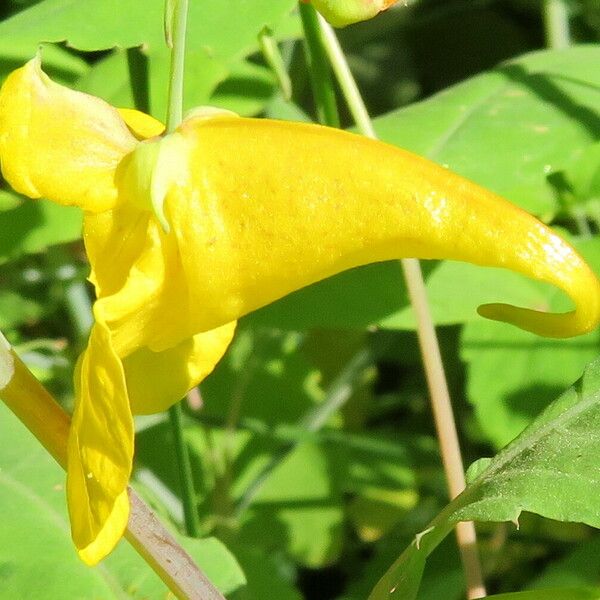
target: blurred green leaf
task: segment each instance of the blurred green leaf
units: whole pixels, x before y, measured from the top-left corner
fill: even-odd
[[[0,189],[0,212],[3,211],[13,209],[19,206],[22,202],[22,198],[17,194],[11,191],[7,190]]]
[[[573,586],[571,587],[600,585],[599,569],[600,559],[600,537],[596,536],[588,541],[580,544],[565,556],[551,562],[534,580],[528,587],[534,589]]]
[[[246,577],[247,583],[245,587],[232,595],[230,600],[263,600],[267,598],[273,598],[279,600],[302,600],[304,597],[294,585],[293,580],[295,574],[293,566],[276,553],[265,551],[253,543],[245,544],[235,543],[231,548],[243,569]]]
[[[44,310],[39,303],[16,292],[8,290],[0,290],[0,330],[6,331],[24,323],[30,323],[35,321],[43,314]]]
[[[487,596],[493,600],[600,600],[600,590],[591,588],[562,588],[560,589],[549,589],[521,592],[502,594]]]
[[[74,241],[81,237],[82,215],[80,209],[69,207],[62,207],[45,200],[27,200],[21,205],[11,210],[0,212],[0,264],[26,254],[40,252],[52,245]]]
[[[31,56],[35,53],[40,42],[66,42],[68,46],[86,51],[109,49],[115,47],[127,48],[144,45],[153,47],[164,44],[163,20],[164,0],[88,0],[84,3],[74,0],[45,0],[9,18],[0,24],[0,53],[10,46],[13,39],[18,39],[20,43],[29,45]],[[294,4],[293,0],[287,0],[275,3],[268,0],[230,0],[226,2],[213,0],[208,2],[190,4],[188,43],[190,49],[196,50],[204,47],[210,55],[227,58],[242,55],[257,47],[256,36],[264,25],[274,25],[290,11]]]

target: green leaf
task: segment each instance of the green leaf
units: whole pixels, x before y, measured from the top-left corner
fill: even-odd
[[[244,542],[257,544],[268,550],[285,547],[290,556],[301,564],[310,568],[322,567],[334,561],[340,555],[343,532],[343,513],[340,496],[334,486],[325,453],[317,444],[302,443],[278,465],[264,485],[244,519],[238,538]]]
[[[560,589],[549,589],[530,591],[502,594],[487,596],[492,600],[600,600],[600,590],[597,588],[562,588]]]
[[[5,406],[0,402],[0,533],[0,580],[3,598],[42,600],[65,598],[139,599],[164,600],[167,589],[158,577],[125,541],[120,542],[114,552],[97,567],[88,569],[77,557],[71,539],[66,507],[64,486],[65,474],[33,437]],[[212,539],[183,541],[186,548],[198,562],[211,580],[225,593],[232,592],[244,584],[244,578],[235,560],[219,541]]]
[[[49,246],[73,241],[81,238],[82,216],[80,209],[69,207],[62,207],[45,200],[27,200],[20,206],[11,210],[0,212],[0,264],[26,254],[41,252]]]
[[[596,67],[600,57],[600,47],[589,45],[558,51],[544,51],[531,53],[502,64],[497,68],[446,90],[430,99],[391,113],[376,120],[376,128],[382,139],[422,154],[495,191],[534,213],[546,217],[551,217],[557,207],[555,196],[546,179],[549,173],[566,169],[576,164],[584,148],[599,136],[600,124],[597,107],[600,102],[600,75]]]
[[[152,49],[165,45],[163,27],[164,0],[86,0],[85,4],[77,0],[45,0],[0,23],[0,54],[11,47],[12,40],[18,39],[22,45],[28,44],[32,57],[40,42],[66,42],[68,46],[85,51],[93,51],[117,47],[127,48],[145,45]],[[204,48],[208,54],[217,58],[242,57],[258,47],[256,36],[265,25],[275,26],[294,7],[294,0],[232,0],[225,2],[218,0],[190,3],[188,34],[188,49],[195,51]]]
[[[600,386],[600,359],[587,367],[582,377],[545,410],[522,434],[483,466],[473,468],[480,474],[466,489],[442,511],[393,564],[374,589],[368,600],[415,600],[426,558],[450,532],[457,521],[512,521],[516,523],[522,511],[532,512],[554,520],[580,522],[600,529],[600,511],[597,500],[600,490]]]
[[[266,68],[248,61],[232,62],[228,77],[220,83],[207,101],[211,105],[230,110],[242,116],[253,116],[262,111],[275,92],[276,86],[274,77],[270,70]]]
[[[515,521],[524,510],[557,520],[581,522],[600,528],[600,511],[597,500],[600,490],[600,437],[597,432],[600,421],[600,360],[587,367],[582,378],[554,402],[516,439],[504,449],[490,462],[488,467],[465,492],[461,505],[452,518],[456,520]]]
[[[580,374],[584,366],[597,355],[600,336],[598,332],[566,340],[557,340],[542,338],[499,323],[481,321],[468,324],[464,331],[461,356],[468,364],[467,396],[470,402],[474,405],[477,421],[487,440],[499,448],[517,436],[561,389]]]

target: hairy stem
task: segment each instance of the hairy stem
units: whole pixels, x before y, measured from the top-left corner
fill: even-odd
[[[450,497],[452,499],[459,495],[465,487],[464,470],[452,407],[439,346],[426,295],[426,291],[420,264],[417,259],[403,259],[401,262],[411,303],[417,320],[417,331],[426,378]],[[327,54],[345,99],[358,127],[362,134],[373,139],[377,137],[366,107],[333,29],[323,18],[319,17],[319,23]],[[486,595],[476,544],[475,526],[472,522],[457,523],[456,533],[468,590],[468,598],[480,598]]]

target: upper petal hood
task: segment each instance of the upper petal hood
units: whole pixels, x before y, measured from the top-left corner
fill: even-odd
[[[72,90],[54,83],[41,71],[39,56],[8,76],[0,91],[0,158],[3,175],[14,189],[32,198],[45,197],[61,204],[80,206],[88,211],[98,212],[113,207],[117,200],[117,191],[114,180],[116,166],[124,156],[135,148],[137,141],[115,109],[98,98]]]

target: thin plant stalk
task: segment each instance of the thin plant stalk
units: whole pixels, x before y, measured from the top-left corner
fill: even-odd
[[[546,40],[547,47],[556,50],[568,48],[571,44],[570,23],[568,0],[544,0],[543,7],[543,17]]]
[[[164,527],[153,512],[137,495],[132,489],[128,488],[130,503],[130,512],[125,537],[179,600],[226,600],[196,565],[193,560]],[[63,469],[67,469],[67,448],[70,423],[70,417],[32,374],[0,333],[0,397],[8,407],[30,431]]]
[[[167,44],[171,49],[171,63],[168,99],[167,132],[172,132],[178,127],[182,120],[183,114],[183,99],[186,33],[187,27],[188,0],[166,0],[165,9],[165,32]],[[197,538],[200,529],[197,512],[196,498],[189,453],[184,437],[181,404],[177,403],[169,409],[169,415],[176,455],[184,515],[186,534]]]
[[[313,94],[316,106],[318,122],[334,127],[339,127],[340,123],[334,87],[319,25],[317,12],[311,4],[299,2],[299,10],[302,22],[305,42],[306,56]]]
[[[169,408],[169,416],[178,467],[184,517],[185,530],[188,536],[195,537],[199,537],[200,533],[200,527],[197,509],[196,496],[194,488],[193,477],[190,458],[184,435],[183,426],[183,414],[181,401]]]
[[[165,31],[168,45],[172,48],[171,59],[168,100],[167,124],[166,129],[167,133],[174,131],[180,124],[183,117],[183,100],[185,53],[188,7],[188,0],[166,0],[166,6]]]
[[[288,101],[292,98],[292,83],[288,73],[280,50],[271,30],[267,26],[259,33],[258,40],[260,49],[265,60],[269,66],[276,79],[283,98]]]
[[[460,494],[466,485],[460,447],[439,345],[427,299],[425,286],[419,259],[402,259],[401,263],[411,303],[416,316],[418,337],[434,418],[450,499],[454,498]],[[344,97],[355,121],[362,134],[373,139],[378,139],[372,122],[333,28],[320,16],[319,25],[321,29],[326,51]],[[473,522],[461,522],[456,525],[456,534],[467,583],[468,599],[485,597],[486,593],[477,550],[475,528]]]

